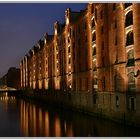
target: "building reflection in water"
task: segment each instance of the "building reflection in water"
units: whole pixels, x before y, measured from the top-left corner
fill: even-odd
[[[30,136],[36,137],[41,136],[49,137],[51,136],[55,137],[68,136],[72,136],[72,128],[69,124],[68,126],[66,122],[66,119],[64,123],[61,123],[60,117],[51,112],[44,110],[43,109],[38,107],[33,104],[30,104],[25,101],[21,100],[20,113],[20,126],[22,134],[27,137]]]
[[[2,94],[1,92],[0,98],[1,102],[3,100],[4,101],[8,101],[8,100],[12,101],[13,100],[14,102],[15,98],[14,96],[8,96],[8,92],[3,92]]]
[[[23,136],[30,137],[28,136],[37,137],[79,137],[96,136],[94,137],[101,136],[108,136],[106,137],[115,136],[139,136],[139,129],[136,129],[127,127],[127,131],[126,132],[126,127],[118,124],[103,120],[92,117],[86,116],[82,114],[78,114],[73,112],[68,112],[65,110],[60,110],[53,108],[48,108],[42,107],[42,108],[36,104],[30,103],[23,100],[20,100],[20,125],[21,133]]]

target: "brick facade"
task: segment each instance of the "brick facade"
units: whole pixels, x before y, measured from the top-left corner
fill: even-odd
[[[140,92],[140,47],[140,26],[139,28],[140,22],[140,4],[124,3],[110,3],[102,4],[88,4],[87,9],[76,12],[71,11],[71,9],[67,9],[65,13],[65,23],[61,25],[58,21],[54,23],[54,35],[48,35],[46,32],[44,35],[44,40],[40,40],[29,52],[24,58],[21,62],[20,66],[21,72],[21,88],[44,89],[48,90],[49,89],[67,91],[72,91],[75,93],[94,93],[94,91],[103,92]]]

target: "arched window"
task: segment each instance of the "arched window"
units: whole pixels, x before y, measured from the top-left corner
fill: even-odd
[[[135,82],[134,72],[130,72],[129,74],[128,72],[128,83],[130,84],[134,84]]]
[[[126,46],[133,45],[134,44],[133,31],[130,31],[127,35],[126,42]]]
[[[136,87],[135,86],[135,81],[134,72],[132,71],[128,73],[128,91],[133,92],[134,92]]]
[[[127,66],[134,66],[134,50],[133,49],[129,51],[128,51],[127,55],[128,63],[127,61]]]
[[[127,54],[127,58],[129,59],[133,59],[134,57],[134,50],[132,49],[133,50],[129,50]]]
[[[132,11],[131,11],[127,13],[125,23],[125,27],[127,27],[131,25],[133,25],[133,15]]]
[[[95,31],[92,37],[92,41],[96,41],[96,34]]]
[[[133,4],[131,3],[125,3],[124,5],[125,9]]]
[[[93,56],[96,55],[96,48],[94,48],[93,51]]]
[[[95,23],[93,19],[92,24],[92,29],[95,25]]]

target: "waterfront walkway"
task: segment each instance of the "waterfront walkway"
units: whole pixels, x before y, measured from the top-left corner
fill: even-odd
[[[0,86],[0,92],[7,91],[16,91],[17,89],[11,87],[7,87],[5,84],[4,86]]]

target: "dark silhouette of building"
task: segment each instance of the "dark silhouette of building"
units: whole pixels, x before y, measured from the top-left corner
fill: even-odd
[[[13,67],[9,68],[9,69],[7,73],[7,74],[4,75],[0,80],[2,85],[7,85],[8,87],[12,87],[18,89],[20,88],[20,69],[18,68]]]

